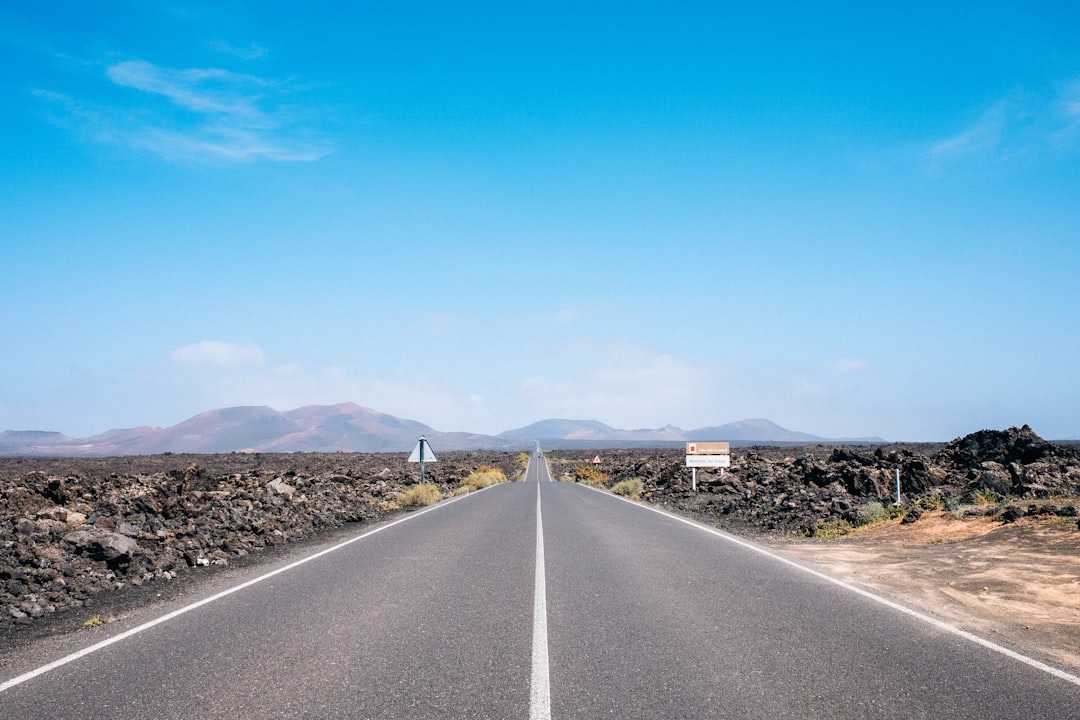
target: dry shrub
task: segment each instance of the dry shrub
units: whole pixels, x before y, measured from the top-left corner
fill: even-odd
[[[633,478],[617,482],[610,490],[615,494],[620,495],[632,500],[639,500],[644,489],[642,480],[637,478]]]
[[[610,478],[594,466],[586,464],[581,464],[574,471],[574,481],[584,484],[596,487],[605,487]]]
[[[507,479],[503,471],[493,467],[487,466],[482,466],[461,481],[460,487],[470,491],[482,489],[497,483],[506,482]]]
[[[442,499],[441,493],[436,485],[430,484],[424,484],[411,487],[402,493],[398,501],[402,507],[421,507],[430,505]]]

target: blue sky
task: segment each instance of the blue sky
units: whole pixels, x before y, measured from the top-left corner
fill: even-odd
[[[1066,3],[812,3],[591,3],[393,3],[375,3],[107,2],[10,3],[0,9],[0,237],[4,280],[0,285],[0,429],[47,429],[82,437],[115,427],[170,425],[212,407],[267,404],[278,409],[350,401],[444,429],[493,433],[552,417],[596,419],[621,428],[712,425],[755,417],[829,437],[878,435],[891,440],[947,440],[976,430],[1025,424],[1048,438],[1080,438],[1080,42],[1080,11]]]

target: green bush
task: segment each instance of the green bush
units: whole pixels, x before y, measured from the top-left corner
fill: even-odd
[[[404,492],[403,492],[399,499],[401,507],[420,507],[427,506],[439,501],[442,497],[438,487],[432,484],[415,485]]]
[[[889,514],[883,504],[878,501],[872,501],[858,509],[856,516],[859,525],[865,525],[880,521],[888,518]]]
[[[945,504],[944,499],[940,493],[935,491],[928,491],[914,498],[913,505],[922,510],[940,510],[944,508]]]
[[[1003,503],[1005,498],[997,492],[991,489],[980,489],[975,492],[975,500],[977,505],[981,507],[991,507],[999,505]]]
[[[809,534],[813,537],[823,539],[834,539],[845,536],[851,533],[854,529],[849,522],[841,518],[834,518],[812,528]]]
[[[639,478],[634,478],[617,482],[611,489],[613,493],[626,497],[632,500],[639,500],[643,490],[643,483]]]

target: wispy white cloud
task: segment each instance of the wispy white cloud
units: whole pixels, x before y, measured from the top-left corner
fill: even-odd
[[[253,161],[310,162],[327,155],[328,145],[313,132],[293,96],[300,90],[290,81],[278,81],[220,68],[168,68],[135,58],[106,66],[104,76],[113,86],[130,92],[119,102],[86,101],[78,96],[46,89],[36,89],[33,94],[47,104],[51,121],[81,134],[94,142],[123,145],[151,152],[171,161],[192,162],[248,162]]]
[[[45,89],[33,89],[30,93],[43,104],[45,115],[48,121],[78,135],[85,136],[88,141],[97,143],[114,144],[118,141],[113,125],[99,110],[67,94]]]
[[[1080,139],[1080,78],[1064,84],[1058,92],[1057,111],[1063,126],[1058,136],[1059,144],[1072,148],[1076,148]]]
[[[427,336],[437,338],[446,338],[452,336],[468,325],[468,321],[465,317],[451,313],[439,312],[433,312],[423,316],[423,331]]]
[[[1080,78],[1065,84],[1060,92],[1061,107],[1065,115],[1071,123],[1080,122]]]
[[[933,169],[968,162],[990,161],[1002,162],[1020,159],[1034,159],[1080,149],[1080,82],[1075,79],[1042,93],[1016,92],[998,100],[983,110],[971,124],[946,137],[936,140],[928,145],[926,153]]]
[[[552,321],[555,326],[562,326],[574,323],[582,316],[582,312],[581,308],[574,306],[565,306],[557,311],[553,317]]]
[[[1003,100],[996,103],[982,114],[975,123],[953,135],[935,142],[930,150],[931,157],[936,160],[945,160],[976,155],[983,155],[994,152],[1000,147],[1009,116],[1009,107],[1007,102]]]
[[[825,365],[825,369],[832,372],[843,374],[848,374],[865,372],[871,369],[871,363],[863,359],[851,358],[839,358]]]
[[[252,344],[237,344],[214,340],[204,340],[177,348],[170,353],[170,360],[176,364],[189,367],[230,368],[262,364],[267,360],[260,346]]]
[[[667,422],[680,418],[707,416],[720,390],[721,379],[714,370],[688,360],[631,342],[592,343],[581,340],[572,351],[588,361],[558,378],[534,375],[521,379],[519,388],[523,404],[531,408],[537,417],[570,417],[596,419],[623,427],[646,427],[662,418]]]
[[[813,380],[804,380],[795,384],[795,387],[797,396],[804,396],[814,398],[824,398],[833,395],[835,391],[834,387],[826,383]]]
[[[288,84],[217,68],[163,68],[143,60],[129,60],[109,66],[105,74],[115,85],[139,91],[144,102],[135,101],[140,112],[128,114],[130,123],[125,133],[133,145],[150,150],[170,159],[245,161],[261,159],[280,161],[312,161],[325,155],[325,150],[299,138],[293,131],[296,121],[283,99],[289,94]],[[154,96],[164,98],[174,107],[172,112],[165,110],[150,101]]]
[[[313,149],[294,149],[263,136],[261,133],[221,124],[208,124],[195,133],[161,128],[145,127],[122,135],[131,146],[153,152],[169,160],[188,161],[213,160],[243,162],[260,159],[293,162],[305,162],[319,159],[324,153]]]
[[[212,408],[242,405],[268,405],[280,410],[289,410],[311,404],[331,404],[350,401],[401,417],[418,420],[439,429],[473,430],[488,417],[490,410],[480,392],[460,388],[453,381],[422,372],[378,372],[347,368],[334,364],[302,364],[268,356],[258,345],[204,340],[177,348],[168,354],[166,360],[148,373],[145,383],[149,391],[174,398],[171,404],[184,407],[190,415]]]
[[[210,47],[214,50],[220,53],[233,56],[246,61],[254,61],[266,55],[267,49],[260,46],[253,42],[245,47],[239,47],[225,41],[219,40],[215,40],[210,43]]]
[[[115,84],[166,97],[178,106],[200,114],[223,116],[244,124],[265,127],[273,124],[257,106],[261,94],[271,87],[271,83],[252,76],[214,68],[204,69],[199,68],[181,69],[160,68],[142,60],[130,60],[107,67],[106,74]]]

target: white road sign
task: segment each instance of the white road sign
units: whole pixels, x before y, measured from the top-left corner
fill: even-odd
[[[725,468],[730,467],[730,455],[686,455],[686,466],[693,468],[697,467],[714,468]]]

